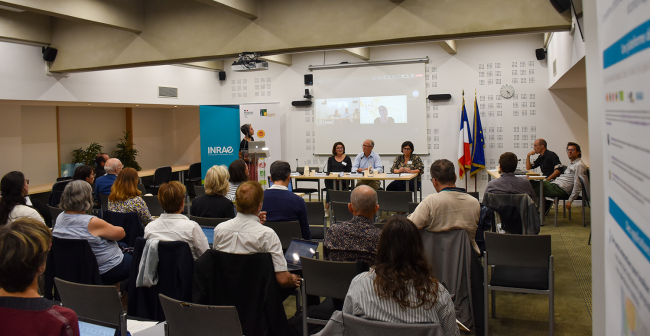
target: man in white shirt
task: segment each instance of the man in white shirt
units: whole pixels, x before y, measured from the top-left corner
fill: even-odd
[[[259,215],[261,211],[264,194],[262,187],[258,182],[250,181],[241,184],[236,193],[236,204],[238,213],[235,218],[222,223],[215,228],[213,246],[215,250],[228,253],[239,254],[271,253],[277,282],[282,288],[294,288],[300,285],[299,277],[288,272],[280,240],[276,233],[270,228],[260,224]]]
[[[381,162],[380,156],[373,151],[374,145],[374,140],[368,139],[363,142],[362,150],[364,150],[356,156],[352,167],[352,171],[357,172],[362,172],[369,169],[368,168],[370,165],[374,171],[378,171],[379,173],[383,173],[383,168]],[[380,188],[380,184],[378,180],[365,180],[361,179],[357,181],[357,185],[367,185],[371,187],[376,190]]]
[[[581,160],[581,152],[580,147],[577,143],[569,142],[566,148],[567,155],[571,162],[561,175],[559,175],[553,182],[543,181],[544,195],[546,197],[556,197],[565,198],[568,196],[566,203],[566,208],[570,209],[572,203],[578,196],[582,188],[581,184],[579,180],[579,176],[586,174],[586,167]],[[539,192],[539,184],[536,183],[532,185],[537,195]],[[556,169],[556,173],[560,172]]]

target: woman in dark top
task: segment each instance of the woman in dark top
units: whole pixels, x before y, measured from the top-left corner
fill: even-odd
[[[205,190],[206,194],[198,197],[193,200],[190,213],[194,216],[212,218],[235,218],[234,204],[225,197],[229,190],[229,181],[230,176],[228,170],[225,166],[218,166],[214,165],[207,171],[205,179]]]
[[[251,124],[245,124],[240,127],[241,132],[245,135],[240,144],[239,155],[240,158],[244,158],[242,152],[244,150],[248,150],[248,142],[250,141],[254,141],[253,134],[254,136],[254,130]]]
[[[333,156],[329,157],[327,163],[327,173],[338,172],[351,172],[352,164],[350,157],[345,154],[345,145],[341,142],[336,142],[333,146],[332,152]],[[327,192],[325,208],[329,209],[330,198],[329,194],[329,190],[334,189],[334,180],[325,180],[325,184]],[[341,181],[337,183],[343,183],[343,188],[347,190],[347,181]]]
[[[92,185],[94,182],[96,175],[94,170],[91,166],[85,165],[83,165],[76,168],[73,176],[73,180],[82,180],[87,182]]]
[[[401,150],[403,154],[396,157],[390,172],[395,174],[402,173],[408,173],[419,174],[416,178],[409,180],[409,191],[415,191],[415,181],[418,180],[418,187],[421,186],[420,178],[424,169],[423,163],[421,159],[418,155],[413,154],[414,146],[411,141],[406,141],[401,145],[402,149]],[[406,181],[393,181],[386,188],[387,191],[406,191]]]
[[[52,240],[52,235],[49,229],[42,223],[32,218],[24,217],[0,228],[0,263],[0,323],[2,330],[0,334],[5,335],[65,336],[79,336],[79,328],[77,315],[71,309],[62,307],[40,296],[38,285],[38,277],[45,271],[45,264]]]

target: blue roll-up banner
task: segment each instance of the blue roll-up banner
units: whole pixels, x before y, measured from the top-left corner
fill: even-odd
[[[208,169],[215,165],[223,165],[228,166],[239,157],[240,132],[239,127],[240,118],[238,105],[233,105],[229,106],[200,106],[200,126],[202,179],[204,179]]]

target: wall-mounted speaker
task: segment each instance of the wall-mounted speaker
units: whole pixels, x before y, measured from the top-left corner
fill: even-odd
[[[304,100],[306,101],[292,101],[292,106],[303,107],[309,106],[312,105],[312,101],[308,100]]]
[[[546,57],[546,50],[545,52],[544,48],[539,48],[535,50],[535,52],[537,60],[544,60]]]
[[[57,49],[49,47],[43,47],[42,50],[43,55],[43,59],[48,62],[53,62],[55,59],[57,55],[58,51]]]
[[[307,85],[313,85],[313,74],[308,74],[304,75],[304,84]]]
[[[219,71],[219,80],[224,81],[222,80],[226,80],[226,72],[224,71]]]
[[[562,13],[569,9],[571,5],[571,0],[550,0],[551,3],[554,7],[559,13]]]
[[[433,95],[429,95],[428,98],[430,100],[447,100],[451,99],[451,95],[449,94],[431,94]]]

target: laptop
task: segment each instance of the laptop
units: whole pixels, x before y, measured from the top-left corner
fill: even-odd
[[[287,265],[289,271],[301,270],[302,268],[300,261],[300,257],[313,258],[316,253],[319,243],[307,240],[297,239],[293,238],[285,254]]]
[[[292,185],[292,181],[290,181],[288,187],[288,189],[291,193],[293,190]],[[270,178],[269,176],[268,180],[269,186],[270,188],[273,184],[273,183]]]
[[[209,245],[210,249],[211,248],[213,247],[214,233],[214,227],[202,226],[201,227],[203,231],[203,232],[207,238]]]
[[[79,328],[80,336],[115,336],[119,330],[119,326],[108,323],[103,322],[78,316]]]
[[[262,153],[265,151],[261,150],[266,147],[265,142],[266,141],[249,141],[248,144],[248,149],[249,153]]]

